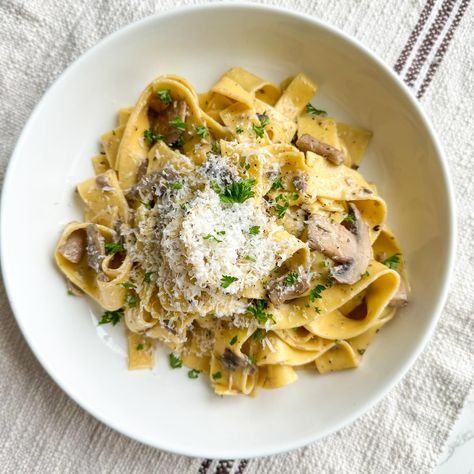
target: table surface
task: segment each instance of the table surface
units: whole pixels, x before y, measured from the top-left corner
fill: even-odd
[[[456,424],[449,438],[448,442],[440,459],[438,466],[433,474],[474,474],[474,390],[468,399],[459,419]]]

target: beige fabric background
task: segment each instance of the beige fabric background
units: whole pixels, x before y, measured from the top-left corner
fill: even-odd
[[[442,12],[436,21],[430,16],[421,34],[428,38],[412,63],[412,71],[422,68],[418,79],[408,78],[418,92],[425,76],[431,78],[421,101],[445,145],[458,201],[459,247],[455,276],[449,299],[435,334],[425,351],[406,377],[381,403],[352,425],[318,443],[290,453],[256,460],[219,462],[181,457],[150,448],[128,439],[98,422],[67,398],[43,370],[28,348],[16,325],[3,290],[0,295],[0,472],[83,473],[237,473],[418,473],[432,470],[472,384],[474,373],[473,344],[474,262],[473,175],[474,19],[469,0],[385,1],[330,0],[286,1],[272,3],[312,14],[356,37],[390,65],[394,66],[421,16],[429,9]],[[130,22],[180,4],[196,4],[200,1],[104,1],[1,0],[0,5],[0,159],[2,177],[16,140],[33,108],[49,85],[76,58],[103,37]]]

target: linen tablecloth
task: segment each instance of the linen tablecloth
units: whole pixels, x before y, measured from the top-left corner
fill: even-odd
[[[376,53],[406,81],[431,119],[444,144],[456,192],[458,207],[459,243],[456,268],[449,298],[433,338],[410,372],[386,398],[355,423],[319,442],[289,453],[260,459],[215,461],[177,456],[142,445],[119,434],[92,418],[67,397],[46,374],[28,348],[18,329],[3,290],[0,295],[0,472],[50,473],[81,472],[226,474],[231,473],[418,473],[432,470],[472,385],[474,370],[473,346],[474,260],[473,172],[474,168],[474,18],[470,0],[370,1],[303,0],[297,1],[266,2],[314,15],[354,36]],[[97,1],[1,0],[0,6],[0,155],[2,177],[16,141],[33,108],[47,88],[72,61],[106,35],[137,19],[178,6],[202,3],[198,1],[140,0]]]

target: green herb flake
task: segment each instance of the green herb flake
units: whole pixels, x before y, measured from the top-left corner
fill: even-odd
[[[217,380],[222,378],[222,373],[219,371],[212,374],[212,376],[213,380]]]
[[[137,305],[138,300],[136,295],[132,293],[128,293],[125,298],[125,304],[127,304],[129,308],[135,308]]]
[[[321,309],[318,307],[314,307],[316,313],[319,314],[321,313]]]
[[[259,121],[259,125],[258,125],[254,123],[252,124],[252,128],[258,138],[263,138],[264,134],[264,130],[265,128],[269,123],[269,119],[267,115],[263,114],[258,114]]]
[[[159,140],[163,140],[164,137],[162,135],[158,135],[154,133],[150,130],[149,129],[144,131],[143,135],[145,140],[150,147],[157,143]]]
[[[177,356],[173,353],[170,353],[169,356],[169,361],[171,368],[175,369],[177,368],[181,368],[182,366],[182,360]]]
[[[142,351],[144,349],[144,345],[143,343],[139,343],[138,345],[137,343],[136,350],[138,351]]]
[[[176,117],[176,118],[170,121],[169,122],[170,125],[175,128],[181,131],[185,131],[186,129],[186,125],[184,121],[179,117]]]
[[[281,175],[274,181],[273,182],[271,188],[276,190],[277,189],[282,189],[284,188]]]
[[[249,355],[248,358],[251,363],[251,364],[256,365],[256,357],[253,355]]]
[[[143,283],[151,283],[151,275],[155,272],[146,272],[143,279]]]
[[[142,204],[146,209],[151,210],[152,208],[152,207],[151,203],[149,203],[139,200],[140,204]]]
[[[294,272],[289,272],[291,273],[288,273],[284,280],[286,286],[293,286],[297,283],[298,279],[298,273]]]
[[[170,95],[170,90],[166,89],[164,90],[159,90],[158,89],[157,94],[160,100],[163,104],[167,105],[171,104],[172,100],[171,93]]]
[[[254,262],[256,262],[256,259],[253,257],[248,255],[243,258],[247,261]]]
[[[219,185],[214,181],[211,182],[211,187],[220,197],[221,202],[226,203],[242,203],[251,198],[254,197],[255,194],[252,188],[255,185],[256,181],[255,179],[243,179],[243,180],[234,182],[229,185],[225,186],[222,190]]]
[[[208,234],[204,236],[203,237],[204,240],[208,240],[212,242],[220,243],[223,241],[219,239],[211,234]]]
[[[180,138],[171,144],[170,147],[174,150],[181,148],[184,144],[185,142],[184,137],[180,137]]]
[[[273,315],[266,312],[265,311],[268,305],[267,300],[258,299],[253,300],[253,304],[247,307],[247,311],[252,314],[259,324],[265,324],[269,319],[273,324],[277,324],[273,317]]]
[[[207,127],[203,126],[198,126],[196,129],[196,131],[197,135],[203,139],[207,137],[209,135],[209,131]]]
[[[200,373],[200,371],[196,369],[192,369],[188,371],[188,378],[193,379],[197,379]]]
[[[319,116],[323,115],[327,115],[327,112],[323,110],[320,109],[316,109],[311,103],[308,103],[305,108],[306,112],[312,115]]]
[[[299,196],[298,192],[294,192],[290,193],[290,199],[292,200],[296,200],[300,197]]]
[[[389,268],[392,269],[396,269],[398,264],[400,263],[400,253],[395,253],[397,254],[392,255],[382,262],[385,265]]]
[[[368,277],[370,275],[368,271],[367,270],[360,276],[363,277]]]
[[[353,215],[351,214],[347,214],[344,218],[342,222],[344,222],[351,225],[355,223],[355,219]]]
[[[183,184],[182,184],[178,182],[174,182],[171,187],[174,190],[179,190],[183,188]]]
[[[105,243],[105,251],[107,255],[112,255],[119,252],[123,252],[124,250],[123,246],[120,244],[116,242],[112,242],[110,243]]]
[[[261,329],[257,329],[253,334],[253,339],[259,342],[260,342],[265,338],[265,334],[263,330]]]
[[[130,282],[125,282],[121,284],[122,287],[127,289],[131,289],[136,288],[136,285]]]
[[[310,302],[314,302],[316,299],[320,299],[322,298],[321,294],[326,288],[326,286],[319,284],[316,287],[311,290],[309,294],[309,298]]]
[[[230,345],[234,345],[238,340],[238,336],[235,335],[234,338],[233,336],[229,343]]]
[[[220,285],[222,288],[227,288],[234,282],[238,280],[238,278],[236,277],[231,276],[227,275],[223,275],[221,278]]]
[[[276,205],[275,207],[275,211],[278,217],[278,218],[282,219],[286,213],[289,207],[289,202],[288,204],[287,202],[282,205]]]
[[[238,126],[237,128],[236,126],[236,133],[238,134],[242,134],[244,131],[244,129]]]
[[[110,323],[114,326],[118,323],[124,314],[124,312],[123,307],[119,309],[114,311],[105,311],[102,316],[98,324],[101,325]]]
[[[211,149],[214,154],[219,154],[220,151],[219,146],[216,141],[211,144]]]
[[[363,355],[365,353],[365,349],[357,349],[358,353],[361,355]]]
[[[260,232],[260,226],[252,226],[251,228],[250,226],[249,233],[252,235],[258,235]]]

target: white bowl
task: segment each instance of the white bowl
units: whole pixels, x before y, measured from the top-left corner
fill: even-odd
[[[58,385],[83,408],[108,425],[133,438],[159,448],[188,455],[221,458],[239,458],[271,454],[295,448],[325,436],[360,416],[386,393],[403,376],[427,342],[445,300],[454,251],[453,196],[439,143],[419,105],[392,71],[357,42],[313,18],[278,9],[252,5],[223,4],[184,9],[144,19],[112,35],[83,55],[56,81],[38,105],[23,132],[9,166],[3,194],[1,229],[1,255],[6,286],[19,326],[38,359]],[[98,136],[113,126],[118,107],[133,104],[146,84],[159,74],[174,73],[184,76],[199,90],[206,90],[226,68],[238,65],[277,82],[287,76],[303,70],[320,85],[316,104],[338,118],[374,131],[374,138],[361,171],[374,181],[388,202],[389,222],[399,237],[407,257],[410,279],[413,289],[412,301],[375,339],[359,369],[325,375],[302,373],[297,383],[275,391],[259,390],[257,398],[214,396],[203,377],[194,381],[187,378],[185,370],[169,370],[165,351],[161,351],[155,371],[127,372],[123,328],[98,329],[91,315],[101,313],[87,298],[68,297],[63,279],[53,264],[53,249],[65,223],[82,215],[74,196],[75,184],[93,174],[89,158],[98,151]]]

